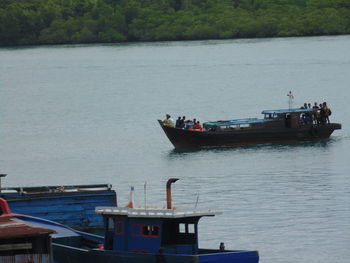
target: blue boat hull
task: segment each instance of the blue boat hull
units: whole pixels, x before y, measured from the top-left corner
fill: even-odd
[[[53,245],[54,259],[55,263],[78,263],[82,262],[87,263],[94,263],[98,262],[109,263],[259,263],[259,256],[257,251],[227,251],[223,252],[216,250],[212,250],[207,254],[189,255],[167,254],[157,254],[125,252],[110,251],[94,249],[90,250],[76,248],[55,243]],[[209,251],[209,250],[200,250],[199,253],[204,253]]]
[[[110,187],[97,190],[92,188],[90,189],[86,188],[82,189],[70,192],[71,191],[59,191],[55,192],[49,191],[32,191],[22,195],[20,192],[0,193],[0,197],[1,197],[7,200],[13,213],[17,213],[24,214],[57,222],[75,229],[90,231],[101,229],[103,228],[103,218],[99,215],[95,213],[95,207],[100,206],[117,206],[117,200],[115,191],[110,189]],[[99,185],[103,187],[107,185]],[[69,189],[68,185],[65,189]],[[6,188],[7,190],[14,188]]]
[[[104,238],[100,236],[95,235],[74,230],[58,223],[42,219],[24,215],[12,215],[30,224],[54,230],[56,233],[52,235],[52,242],[54,263],[94,263],[98,262],[109,263],[259,263],[259,255],[257,251],[230,251],[228,250],[224,251],[209,249],[199,249],[197,254],[193,255],[183,254],[174,254],[166,253],[160,254],[150,253],[132,252],[105,250],[103,248]]]

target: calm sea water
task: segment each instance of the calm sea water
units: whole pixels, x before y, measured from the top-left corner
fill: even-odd
[[[217,248],[224,241],[227,249],[258,249],[263,263],[321,263],[350,263],[350,137],[349,130],[350,36],[330,37],[149,43],[130,44],[49,46],[0,49],[0,172],[9,174],[3,184],[7,186],[19,186],[110,183],[117,189],[119,205],[127,204],[129,187],[135,186],[137,203],[142,205],[144,200],[143,185],[147,182],[147,203],[164,204],[166,179],[176,177],[182,179],[173,186],[175,205],[194,207],[199,194],[198,207],[208,207],[223,211],[223,215],[202,219],[200,226],[200,246]],[[195,150],[191,151],[175,151],[156,121],[168,112],[175,118],[181,114],[202,121],[260,116],[261,109],[287,108],[287,93],[291,89],[295,96],[295,106],[300,106],[305,102],[328,102],[333,112],[330,120],[343,123],[343,129],[334,133],[331,139],[320,142]]]

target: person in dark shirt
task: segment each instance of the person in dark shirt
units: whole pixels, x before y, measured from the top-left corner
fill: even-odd
[[[319,111],[319,107],[317,103],[318,102],[314,102],[314,106],[312,107],[314,111],[313,117],[314,123],[315,124],[319,124],[320,122]]]
[[[331,111],[326,102],[323,102],[323,108],[325,117],[325,121],[326,123],[330,123],[330,121],[329,116],[331,115]]]
[[[176,121],[175,127],[177,128],[181,128],[181,118],[180,115]]]
[[[184,129],[185,127],[185,122],[186,118],[187,117],[183,116],[181,122],[181,128]]]

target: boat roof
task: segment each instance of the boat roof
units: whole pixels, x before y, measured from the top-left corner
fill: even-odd
[[[269,121],[265,119],[251,118],[247,118],[243,119],[238,119],[222,121],[208,122],[203,123],[203,125],[208,126],[220,126],[237,125],[245,124],[258,123],[262,123],[267,121]]]
[[[206,210],[200,210],[178,209],[147,209],[143,208],[111,207],[96,207],[95,212],[99,214],[106,215],[114,215],[126,216],[132,218],[180,218],[193,217],[210,216],[214,216],[222,213],[218,211]]]
[[[293,109],[285,109],[269,110],[264,110],[263,109],[262,114],[277,114],[294,113],[299,113],[308,112],[312,112],[315,110],[311,108],[303,109],[305,108],[295,108]]]
[[[16,218],[9,216],[1,216],[0,219],[0,239],[20,238],[27,237],[39,236],[43,235],[47,235],[55,233],[55,231],[51,229],[35,226],[31,225]]]
[[[204,126],[221,126],[236,125],[247,124],[262,123],[266,122],[271,121],[271,119],[267,119],[249,118],[245,118],[243,119],[223,120],[208,122],[203,123]],[[284,109],[268,110],[264,110],[263,109],[262,114],[276,114],[295,113],[312,112],[315,110],[311,108],[306,109],[296,108],[294,109]]]

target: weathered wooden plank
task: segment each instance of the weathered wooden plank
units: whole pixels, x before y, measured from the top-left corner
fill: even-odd
[[[8,201],[12,211],[16,213],[25,214],[58,222],[78,229],[92,228],[98,228],[102,227],[103,223],[102,217],[94,213],[95,207],[100,206],[117,206],[116,192],[112,190],[106,190],[104,191],[93,191],[71,192],[58,193],[40,194],[22,195],[11,193],[1,193],[0,196],[5,197]]]
[[[15,244],[1,244],[0,247],[0,251],[4,251],[21,250],[32,249],[32,244],[30,243],[17,243]]]

